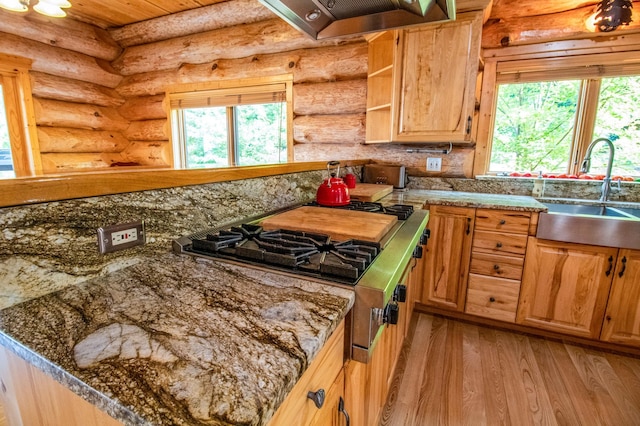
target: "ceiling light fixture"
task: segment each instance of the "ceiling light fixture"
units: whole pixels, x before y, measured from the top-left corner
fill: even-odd
[[[52,17],[62,17],[66,16],[66,12],[62,9],[71,7],[71,3],[66,0],[40,0],[32,7],[35,11],[41,14]],[[0,8],[17,12],[27,12],[31,0],[0,0]]]
[[[609,32],[615,30],[621,25],[629,25],[632,20],[632,0],[601,0],[597,6],[595,14],[590,17],[588,26],[600,32]]]

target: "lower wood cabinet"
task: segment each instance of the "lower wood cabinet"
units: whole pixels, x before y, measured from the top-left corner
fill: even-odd
[[[5,413],[6,421],[9,426],[47,426],[54,425],[77,426],[123,426],[121,423],[71,391],[6,348],[0,346],[0,396]]]
[[[521,324],[572,335],[595,339],[599,338],[615,265],[618,249],[605,247],[584,245],[542,240],[530,236],[528,243],[516,322]]]
[[[620,249],[618,254],[608,303],[601,333],[601,340],[633,346],[640,346],[640,250]]]
[[[468,275],[475,216],[475,208],[469,208],[434,205],[429,208],[429,222],[430,238],[425,251],[423,286],[419,301],[424,304],[437,306],[457,311],[463,311],[466,293],[466,286]]]

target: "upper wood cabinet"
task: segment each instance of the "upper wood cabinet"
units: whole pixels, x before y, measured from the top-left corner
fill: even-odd
[[[636,346],[640,346],[640,250],[620,249],[617,259],[615,272],[613,278],[611,290],[601,334],[601,340]]]
[[[472,142],[476,87],[478,72],[482,23],[482,12],[459,14],[455,21],[439,24],[431,24],[399,31],[388,31],[370,39],[367,112],[367,134],[366,139],[368,143],[391,142]]]
[[[516,323],[553,331],[594,339],[599,338],[618,249],[613,248],[540,240],[531,236],[528,242]]]
[[[419,301],[424,304],[433,305],[458,311],[462,311],[464,307],[472,243],[475,214],[475,208],[454,207],[435,205],[430,207],[430,213],[428,227],[430,231],[430,237],[426,250],[423,273],[423,287]]]

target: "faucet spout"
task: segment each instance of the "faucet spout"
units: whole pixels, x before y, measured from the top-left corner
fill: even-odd
[[[588,147],[584,158],[581,165],[581,173],[588,173],[591,165],[591,157],[593,149],[598,143],[602,142],[606,143],[609,149],[609,155],[606,172],[602,187],[600,201],[605,202],[607,201],[610,189],[611,176],[615,150],[613,143],[608,138],[598,138],[590,143]]]

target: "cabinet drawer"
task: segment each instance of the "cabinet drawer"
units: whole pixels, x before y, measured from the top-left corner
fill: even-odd
[[[293,388],[268,424],[274,426],[282,424],[313,424],[314,420],[321,410],[332,410],[331,404],[325,404],[321,409],[317,408],[312,400],[306,397],[309,391],[316,392],[322,388],[327,396],[335,380],[342,371],[344,360],[344,320],[334,332],[320,352],[312,362],[307,370]]]
[[[482,275],[470,274],[465,308],[465,312],[470,314],[508,322],[515,322],[517,306],[520,289],[520,281],[503,279],[501,278],[487,277]]]
[[[497,232],[480,231],[476,230],[474,233],[474,237],[472,246],[474,251],[489,251],[495,253],[508,253],[524,255],[526,251],[527,235],[497,233]]]
[[[484,275],[501,278],[520,280],[522,276],[524,258],[519,256],[509,256],[498,254],[494,254],[478,252],[473,252],[471,259],[470,272],[476,274]]]
[[[476,214],[475,228],[480,230],[495,231],[523,234],[528,234],[531,212],[510,211],[486,209],[477,209]]]

